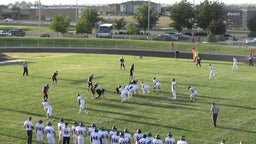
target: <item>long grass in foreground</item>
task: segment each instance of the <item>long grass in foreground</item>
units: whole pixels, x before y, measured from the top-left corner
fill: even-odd
[[[22,54],[10,53],[7,55],[17,58],[29,60],[29,76],[22,76],[22,68],[20,64],[10,64],[0,65],[0,70],[1,78],[0,82],[1,100],[0,109],[1,113],[0,126],[0,143],[11,144],[9,143],[22,144],[26,143],[26,135],[23,124],[28,116],[32,116],[34,125],[39,119],[43,119],[45,126],[47,121],[41,102],[42,98],[41,89],[44,84],[49,83],[51,87],[49,99],[53,107],[53,113],[56,119],[53,123],[55,130],[59,118],[63,118],[71,124],[75,121],[84,122],[87,128],[93,122],[99,127],[103,126],[109,130],[115,125],[121,132],[126,127],[133,134],[137,128],[141,128],[143,133],[147,133],[151,131],[153,135],[160,134],[163,140],[167,133],[171,130],[176,140],[182,135],[186,136],[189,144],[215,144],[224,139],[229,143],[237,143],[242,139],[247,143],[255,143],[255,132],[256,126],[255,117],[255,95],[254,91],[255,85],[255,67],[250,67],[243,63],[239,63],[239,71],[232,71],[232,62],[203,61],[202,67],[195,67],[195,63],[190,60],[146,57],[141,58],[132,56],[125,56],[126,71],[121,71],[119,65],[120,55],[113,55],[77,54]],[[114,89],[119,85],[125,85],[128,83],[129,67],[133,62],[135,65],[135,71],[134,76],[141,82],[143,81],[151,85],[151,93],[143,95],[141,91],[125,103],[120,103],[120,96],[113,93]],[[94,82],[98,82],[100,88],[106,88],[107,92],[103,98],[92,100],[91,95],[87,90],[87,79],[90,74],[94,74],[95,77]],[[216,103],[220,109],[217,128],[213,128],[209,114],[212,101]],[[89,115],[81,114],[77,114],[78,110],[78,104],[76,98],[77,93],[82,94],[85,98],[86,102],[86,106],[89,111]],[[197,102],[190,102],[188,98],[189,92],[187,89],[189,85],[195,86],[199,93]],[[176,78],[177,82],[177,100],[172,102],[170,92],[170,85],[172,78]],[[152,78],[155,77],[162,83],[161,92],[157,91],[153,93]],[[208,66],[209,62],[213,65],[217,73],[218,79],[208,79],[209,70]],[[51,76],[55,70],[59,70],[58,85],[51,85]],[[86,143],[90,139],[86,136]],[[33,139],[35,141],[35,133]]]

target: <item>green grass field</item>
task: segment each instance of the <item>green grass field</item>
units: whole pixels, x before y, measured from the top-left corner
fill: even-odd
[[[121,131],[126,127],[133,134],[137,128],[141,128],[143,133],[147,133],[151,131],[153,135],[160,134],[163,141],[166,136],[167,132],[171,131],[175,137],[176,141],[181,135],[185,135],[189,144],[214,144],[219,143],[224,138],[228,144],[237,144],[242,138],[247,144],[252,144],[256,142],[255,136],[256,128],[255,103],[256,103],[254,90],[255,86],[255,67],[249,67],[247,64],[239,63],[239,71],[232,71],[232,62],[227,62],[203,61],[201,68],[195,66],[192,60],[145,57],[141,58],[132,56],[124,56],[126,65],[126,70],[122,72],[119,68],[119,55],[74,54],[50,54],[40,53],[38,54],[8,53],[9,56],[21,59],[25,59],[29,61],[29,77],[22,76],[22,68],[21,64],[10,64],[0,65],[0,70],[1,78],[0,82],[1,100],[0,109],[1,115],[0,124],[0,143],[11,144],[22,144],[26,143],[26,135],[23,125],[28,116],[32,116],[34,125],[39,119],[43,119],[45,126],[47,121],[41,102],[42,98],[41,89],[43,85],[47,83],[51,84],[51,76],[55,70],[59,70],[58,85],[50,85],[50,93],[49,100],[53,107],[53,114],[57,120],[52,123],[56,130],[58,118],[63,118],[70,123],[76,121],[85,123],[87,128],[93,122],[99,127],[103,126],[109,130],[115,125]],[[136,95],[125,103],[120,103],[120,96],[113,93],[116,86],[120,85],[124,85],[128,83],[129,67],[133,62],[135,65],[135,71],[134,75],[137,80],[147,82],[152,87],[152,78],[156,77],[162,84],[161,88],[163,92],[152,92],[152,88],[150,94],[142,95],[141,91]],[[91,95],[87,90],[87,78],[92,72],[95,77],[94,82],[98,82],[100,88],[106,88],[107,92],[103,98],[92,100]],[[213,128],[209,114],[212,101],[216,103],[220,109],[217,128]],[[77,92],[85,96],[86,106],[89,111],[89,115],[81,114],[77,114],[78,110],[78,103],[76,99]],[[187,87],[190,85],[194,86],[199,92],[198,101],[194,102],[190,102],[188,98],[189,94]],[[177,84],[177,101],[172,102],[170,92],[170,85],[172,78],[176,78]],[[209,63],[213,64],[218,75],[218,79],[208,79],[209,72],[208,67]],[[85,143],[89,143],[88,136]],[[35,133],[33,139],[35,141]]]

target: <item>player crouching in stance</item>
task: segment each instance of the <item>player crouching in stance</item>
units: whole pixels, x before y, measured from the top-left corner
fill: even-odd
[[[141,87],[143,95],[144,94],[147,92],[148,93],[150,93],[150,86],[147,84],[143,82],[141,82]]]
[[[160,85],[161,87],[161,83],[154,77],[153,79],[154,91],[154,93],[156,88],[159,89],[160,93],[161,92]]]
[[[78,94],[77,97],[77,99],[79,103],[79,112],[77,113],[81,113],[83,110],[86,114],[90,113],[85,109],[85,101],[82,95]]]
[[[96,93],[99,95],[95,98],[100,98],[102,96],[103,98],[106,91],[106,89],[104,88],[100,88],[102,89],[96,89]]]
[[[126,100],[126,96],[128,96],[128,91],[130,90],[126,88],[128,87],[123,86],[119,88],[119,90],[121,94],[120,97],[121,95],[121,102],[125,102]]]
[[[139,88],[138,84],[138,80],[131,80],[129,84],[129,88],[131,93],[131,97],[133,93],[134,95],[135,91],[138,96],[138,93]]]
[[[191,93],[190,95],[190,99],[191,103],[193,100],[196,101],[196,97],[198,94],[197,90],[191,86],[189,86],[188,89]]]
[[[48,100],[44,100],[42,103],[44,107],[44,111],[46,111],[47,117],[48,118],[52,118],[54,120],[53,116],[52,112],[53,114],[52,109],[52,107]]]

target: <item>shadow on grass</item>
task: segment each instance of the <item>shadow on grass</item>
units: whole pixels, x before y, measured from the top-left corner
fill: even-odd
[[[107,108],[101,109],[100,110],[96,109],[89,108],[89,110],[91,110],[97,112],[113,114],[117,115],[121,115],[131,117],[137,118],[152,119],[157,119],[150,116],[144,116],[132,114],[129,114],[121,112],[108,111]],[[103,104],[100,105],[104,105],[104,107],[113,107],[114,104],[109,104],[105,103],[105,105]],[[129,109],[128,108],[130,107],[124,107],[121,109],[125,109],[129,110]],[[120,108],[120,105],[116,105],[115,107]],[[130,111],[134,111],[132,110],[130,110]]]
[[[16,109],[4,108],[1,107],[0,110],[7,111],[15,112],[29,115],[34,116],[40,117],[44,117],[46,116],[41,114],[29,112]]]
[[[244,109],[251,110],[256,110],[256,107],[243,106],[239,105],[226,104],[222,104],[220,105],[231,107]]]
[[[242,132],[252,133],[256,133],[256,131],[245,129],[237,128],[231,127],[221,126],[223,125],[218,125],[218,128],[229,130],[237,131]]]
[[[22,137],[18,137],[10,134],[8,133],[9,134],[5,133],[1,133],[0,131],[0,135],[3,136],[10,138],[19,139],[25,141],[27,140],[26,136]],[[24,136],[26,132],[24,130]],[[33,140],[33,144],[35,142],[37,142]]]

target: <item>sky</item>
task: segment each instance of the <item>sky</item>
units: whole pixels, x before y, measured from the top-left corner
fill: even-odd
[[[42,4],[47,5],[63,5],[68,4],[75,5],[77,1],[77,3],[83,5],[98,5],[107,4],[120,3],[128,1],[133,1],[131,0],[40,0]],[[256,4],[256,1],[254,0],[219,0],[219,2],[222,2],[226,4]],[[36,1],[40,1],[38,0],[2,0],[0,1],[0,5],[2,4],[6,5],[10,3],[14,3],[17,1],[21,2],[22,1],[30,2],[34,3]],[[176,2],[178,2],[181,0],[149,0],[152,2],[163,4],[172,4]],[[203,0],[195,0],[195,3],[198,4],[202,1],[205,1]],[[187,0],[192,3],[193,3],[194,0]],[[149,1],[147,0],[140,0],[143,1]]]

